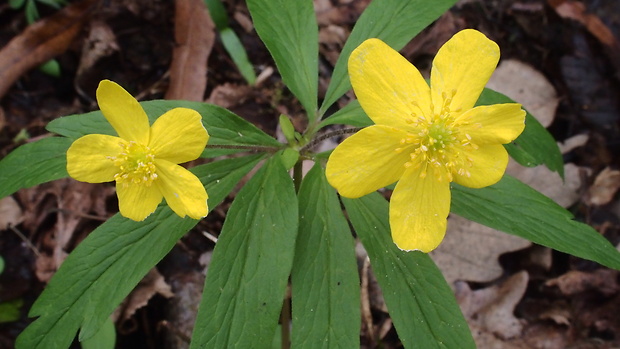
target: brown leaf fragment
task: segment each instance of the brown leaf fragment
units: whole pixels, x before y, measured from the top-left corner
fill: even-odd
[[[202,101],[206,89],[207,77],[207,61],[213,46],[215,38],[215,26],[203,1],[199,0],[176,0],[175,31],[176,46],[173,51],[173,56],[170,68],[170,84],[164,98],[197,101]]]
[[[589,188],[587,197],[586,198],[586,202],[590,205],[604,205],[610,202],[620,187],[620,171],[611,169],[608,167],[599,173],[591,187]]]
[[[0,52],[0,98],[6,93],[11,86],[22,74],[64,52],[69,46],[80,30],[94,8],[95,0],[84,0],[65,7],[53,15],[33,24],[28,27],[19,35],[11,40]]]
[[[114,319],[120,319],[121,323],[127,320],[134,315],[137,310],[145,306],[152,297],[158,294],[166,298],[170,298],[174,296],[170,286],[164,279],[157,269],[153,268],[149,272],[141,281],[115,312],[113,316]]]
[[[593,272],[585,272],[573,270],[557,278],[549,280],[544,284],[547,286],[557,286],[562,293],[566,295],[573,295],[590,290],[597,290],[605,295],[612,295],[620,290],[617,278],[618,275],[618,271],[607,269],[599,269]]]
[[[508,279],[500,285],[493,286],[483,289],[472,291],[466,282],[457,282],[456,293],[456,297],[463,313],[469,324],[477,327],[484,332],[490,332],[495,336],[502,339],[507,339],[514,338],[520,335],[522,331],[522,322],[514,316],[513,312],[515,307],[522,298],[525,292],[529,279],[527,271],[521,271]]]
[[[15,226],[23,221],[23,213],[20,207],[17,203],[13,197],[9,196],[4,198],[0,199],[0,230],[6,230],[10,226]]]

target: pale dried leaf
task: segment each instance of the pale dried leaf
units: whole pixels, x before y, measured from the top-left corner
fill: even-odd
[[[578,134],[567,139],[563,142],[558,143],[560,150],[561,154],[565,154],[579,147],[583,146],[588,142],[589,138],[590,138],[588,134]]]
[[[0,230],[6,230],[10,226],[14,226],[20,224],[24,218],[22,210],[18,204],[13,197],[9,196],[4,198],[0,199]]]
[[[501,284],[478,290],[472,291],[466,282],[458,282],[456,285],[456,297],[463,313],[469,324],[478,327],[484,332],[488,332],[502,339],[507,339],[514,338],[520,335],[523,327],[521,321],[515,317],[513,313],[515,307],[523,297],[528,283],[529,277],[527,271],[521,271],[508,279]]]
[[[212,49],[215,39],[215,27],[203,0],[177,0],[175,10],[175,32],[176,46],[174,50],[170,70],[170,85],[164,98],[171,99],[198,101],[202,101],[206,89],[207,77],[207,61]]]
[[[498,261],[499,256],[504,253],[520,250],[530,246],[531,242],[525,239],[512,235],[506,234],[456,215],[450,215],[448,222],[448,227],[445,239],[436,250],[429,254],[441,270],[448,283],[453,286],[455,280],[461,280],[481,282],[487,282],[495,279],[502,275],[503,270]]]
[[[504,94],[517,102],[522,104],[544,127],[548,127],[553,121],[559,101],[555,90],[553,86],[541,73],[525,63],[515,60],[503,60],[495,71],[488,82],[487,87]]]
[[[610,202],[620,187],[620,171],[607,167],[599,173],[594,182],[588,190],[588,194],[586,197],[586,203],[590,205],[604,205]]]
[[[508,166],[506,173],[516,178],[550,198],[563,207],[567,207],[576,202],[579,198],[579,190],[581,187],[581,180],[580,171],[590,171],[586,168],[577,166],[571,163],[565,165],[564,172],[565,178],[564,180],[555,172],[550,171],[547,167],[543,166],[531,167],[523,167],[511,159]]]

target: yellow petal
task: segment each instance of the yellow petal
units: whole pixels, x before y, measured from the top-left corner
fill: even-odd
[[[406,129],[410,127],[406,120],[412,120],[412,113],[419,115],[430,112],[430,89],[418,70],[400,54],[379,39],[367,39],[351,53],[348,63],[348,70],[352,86],[359,101],[366,114],[377,124],[391,126],[402,129]]]
[[[82,137],[73,142],[67,152],[67,170],[69,175],[75,179],[84,182],[95,183],[108,182],[113,180],[115,174],[119,172],[119,168],[115,166],[112,158],[116,156],[121,152],[123,143],[127,143],[122,139],[117,137],[107,135],[91,134]]]
[[[467,134],[471,137],[473,143],[477,145],[492,144],[505,144],[511,142],[521,134],[525,127],[525,118],[526,112],[522,109],[520,104],[512,103],[508,104],[499,104],[487,106],[480,106],[469,110],[456,118],[455,123],[458,124],[459,132]]]
[[[475,30],[468,29],[459,32],[441,47],[433,61],[431,73],[431,79],[432,99],[436,113],[440,114],[445,97],[450,97],[454,93],[450,106],[450,110],[456,113],[466,111],[474,106],[483,89],[497,65],[500,55],[499,48],[496,43],[490,40],[483,34]]]
[[[436,248],[444,238],[446,230],[447,220],[450,208],[450,195],[449,184],[444,174],[442,182],[437,179],[441,170],[428,166],[425,177],[419,178],[427,166],[423,165],[416,169],[412,168],[407,170],[397,184],[390,199],[390,223],[393,240],[400,249],[408,251],[417,250],[427,253]]]
[[[163,194],[169,206],[175,213],[181,217],[188,216],[195,219],[199,219],[204,217],[208,214],[207,200],[208,196],[204,187],[198,178],[189,171],[180,166],[164,160],[156,160],[158,179],[155,183]]]
[[[506,169],[508,162],[508,154],[503,145],[485,145],[478,147],[480,149],[462,152],[461,155],[472,161],[472,166],[464,168],[469,172],[469,176],[465,175],[460,175],[454,172],[454,181],[461,185],[472,188],[480,188],[495,184],[501,179]]]
[[[175,108],[163,114],[156,120],[152,126],[149,146],[157,158],[169,161],[177,164],[193,160],[199,157],[206,145],[209,137],[207,132],[202,123],[200,114],[194,110],[185,108]]]
[[[404,164],[411,159],[406,149],[399,152],[396,149],[404,147],[400,143],[401,139],[407,137],[407,133],[392,127],[380,125],[374,125],[363,129],[345,140],[334,149],[327,162],[326,171],[327,181],[343,196],[349,198],[358,198],[397,181],[405,170]]]
[[[132,96],[119,85],[114,82],[107,80],[102,80],[99,85],[96,93],[98,104],[104,116],[117,132],[120,137],[128,141],[134,141],[143,144],[148,144],[150,128],[148,118],[142,107],[133,96]]]
[[[150,214],[154,212],[157,207],[162,200],[162,195],[158,187],[154,185],[148,186],[141,184],[136,184],[118,183],[118,181],[116,186],[119,203],[119,210],[121,215],[135,221],[141,221],[147,218]]]

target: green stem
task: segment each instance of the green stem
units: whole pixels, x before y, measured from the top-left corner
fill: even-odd
[[[281,147],[270,146],[252,145],[219,145],[215,144],[213,145],[209,144],[205,148],[212,149],[233,149],[246,150],[252,152],[270,152],[274,153],[280,150]]]
[[[309,150],[310,150],[316,146],[321,142],[325,140],[333,137],[342,135],[355,133],[361,130],[363,128],[350,128],[346,129],[343,129],[327,132],[315,138],[310,142],[304,146],[300,150],[300,155]]]

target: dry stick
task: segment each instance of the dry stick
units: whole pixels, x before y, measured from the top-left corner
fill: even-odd
[[[17,229],[11,225],[9,225],[9,229],[12,231],[21,238],[28,247],[34,252],[37,257],[40,257],[41,255],[38,249],[34,246],[30,240]]]

